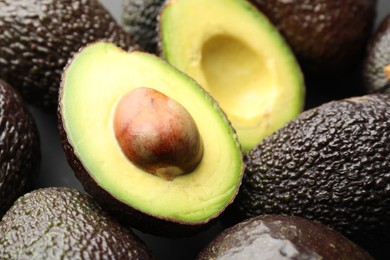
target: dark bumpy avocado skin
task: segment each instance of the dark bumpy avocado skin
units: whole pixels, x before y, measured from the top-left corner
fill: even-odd
[[[18,199],[0,222],[0,259],[152,259],[151,255],[144,243],[129,230],[120,225],[106,214],[88,195],[83,194],[76,190],[68,188],[46,188],[33,191]]]
[[[241,188],[235,202],[235,209],[245,218],[263,214],[291,214],[318,220],[340,231],[345,235],[363,240],[370,237],[375,243],[384,242],[390,247],[390,130],[390,96],[385,94],[365,96],[330,102],[316,108],[306,111],[245,155],[246,168]],[[385,239],[378,239],[384,235]]]
[[[330,73],[335,74],[348,70],[355,66],[363,56],[365,48],[373,27],[377,0],[345,0],[341,1],[327,0],[297,0],[293,1],[277,0],[272,1],[266,0],[251,0],[258,8],[264,12],[279,29],[290,45],[300,61],[304,71],[317,74],[321,74],[329,77]]]
[[[123,0],[122,22],[123,28],[131,37],[134,43],[139,45],[143,50],[153,53],[157,53],[158,51],[157,26],[159,13],[162,6],[165,0]]]
[[[357,259],[364,260],[373,259],[369,254],[357,245],[352,242],[338,232],[318,222],[294,216],[268,215],[264,215],[251,218],[225,230],[210,242],[208,246],[199,253],[198,260],[215,259],[325,259],[329,260],[334,259]]]
[[[39,134],[34,120],[32,116],[25,106],[19,93],[4,81],[0,80],[0,168],[0,218],[18,197],[30,190],[33,186],[40,167],[41,154]]]
[[[381,23],[378,28],[371,40],[368,46],[366,56],[364,61],[363,70],[363,76],[364,86],[366,87],[366,91],[370,93],[383,91],[390,93],[390,89],[387,84],[389,80],[384,71],[385,66],[390,65],[390,50],[388,46],[390,45],[390,15],[387,15]]]
[[[103,39],[109,40],[126,49],[131,47],[130,37],[116,23],[112,16],[103,7],[97,0],[39,0],[25,1],[3,0],[0,4],[0,68],[1,66],[0,77],[19,89],[24,98],[32,104],[48,109],[56,107],[62,70],[71,55],[87,43]]]

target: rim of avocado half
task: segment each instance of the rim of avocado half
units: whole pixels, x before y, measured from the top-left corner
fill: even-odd
[[[255,6],[244,0],[172,0],[166,2],[162,7],[159,18],[159,46],[161,54],[167,61],[194,79],[216,99],[228,117],[237,132],[241,144],[244,151],[248,151],[268,136],[300,113],[303,109],[305,90],[303,75],[296,59],[289,46],[273,24]]]
[[[105,208],[113,212],[131,225],[149,233],[159,233],[163,223],[172,226],[176,224],[195,226],[207,223],[218,216],[233,200],[238,191],[244,168],[240,146],[235,131],[218,105],[196,82],[155,55],[138,51],[127,52],[112,44],[104,42],[96,42],[81,49],[70,61],[63,74],[58,107],[59,125],[64,149],[69,163],[85,189],[89,193]],[[165,124],[162,119],[155,125],[156,117],[140,116],[145,111],[152,113],[152,109],[143,107],[136,101],[130,102],[129,112],[123,117],[117,117],[119,105],[125,96],[130,93],[138,99],[133,90],[151,89],[153,93],[157,92],[180,104],[193,120],[197,128],[202,146],[201,157],[194,167],[188,167],[183,174],[161,175],[152,172],[136,163],[125,154],[125,145],[120,144],[114,125],[117,120],[123,120],[136,135],[128,134],[127,142],[132,143],[139,133],[143,134],[153,127],[152,134],[163,132],[171,126],[168,122],[162,131],[154,128]],[[174,153],[188,154],[189,150],[181,149],[183,143],[179,137],[178,145],[179,149],[167,154],[149,156],[148,160],[154,156],[158,159],[174,157]],[[178,168],[174,160],[172,168],[163,166],[158,169],[170,173]],[[173,113],[178,121],[176,110],[159,116],[164,118]],[[134,121],[142,122],[138,131],[135,126],[131,126]],[[153,105],[162,99],[157,99],[146,101]],[[147,148],[135,146],[136,153]],[[154,138],[144,137],[145,144]],[[156,146],[169,146],[163,141]],[[138,113],[130,113],[141,107]],[[143,162],[147,160],[139,156]],[[178,134],[181,130],[173,133]]]

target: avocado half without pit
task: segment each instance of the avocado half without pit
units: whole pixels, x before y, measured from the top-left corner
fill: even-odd
[[[213,98],[190,78],[154,55],[139,51],[127,52],[112,44],[103,42],[97,42],[84,47],[73,58],[65,69],[60,90],[59,111],[59,126],[66,155],[70,164],[86,191],[92,195],[103,207],[130,225],[142,231],[166,236],[187,235],[206,227],[233,201],[242,179],[243,165],[241,149],[234,130],[223,112]]]
[[[160,46],[163,57],[170,63],[194,79],[216,99],[228,117],[236,131],[244,151],[248,151],[272,133],[301,112],[304,101],[304,80],[299,66],[291,50],[278,31],[263,14],[247,1],[243,0],[174,0],[165,2],[161,10],[159,20]]]

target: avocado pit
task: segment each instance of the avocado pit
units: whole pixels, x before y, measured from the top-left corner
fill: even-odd
[[[138,167],[148,172],[161,177],[167,180],[171,180],[177,176],[189,173],[195,169],[202,159],[203,153],[203,144],[198,129],[194,120],[187,110],[180,104],[176,101],[162,93],[152,88],[141,87],[132,90],[123,96],[120,100],[115,109],[113,123],[115,135],[119,145],[127,158]]]

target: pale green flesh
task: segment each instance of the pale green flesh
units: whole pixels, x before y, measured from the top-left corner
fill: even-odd
[[[213,102],[208,95],[191,80],[154,56],[149,54],[138,52],[127,53],[110,44],[104,43],[96,43],[85,48],[77,55],[66,71],[61,92],[61,114],[68,139],[78,157],[97,184],[124,203],[145,213],[163,218],[191,222],[200,222],[208,219],[221,211],[232,199],[237,191],[243,166],[240,149],[233,130],[219,108]],[[169,181],[141,170],[133,165],[122,152],[115,138],[112,123],[115,106],[124,94],[137,87],[147,87],[156,89],[174,99],[184,106],[192,116],[197,124],[204,146],[204,156],[197,169],[192,173],[178,177]]]
[[[249,150],[302,111],[304,99],[304,87],[303,78],[299,67],[291,51],[277,31],[263,15],[245,1],[239,0],[176,0],[169,2],[162,11],[160,26],[163,55],[170,63],[193,78],[217,100],[237,131],[239,139],[244,151]]]

